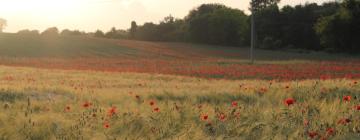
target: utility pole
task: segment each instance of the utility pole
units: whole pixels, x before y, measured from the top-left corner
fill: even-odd
[[[255,39],[255,20],[254,16],[255,16],[254,12],[254,8],[252,6],[251,8],[251,41],[250,56],[251,64],[255,63],[254,62],[254,55]]]

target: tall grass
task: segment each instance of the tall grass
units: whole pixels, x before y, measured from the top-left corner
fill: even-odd
[[[359,95],[360,87],[356,80],[337,79],[329,80],[309,80],[285,82],[262,80],[209,80],[197,78],[149,74],[71,71],[5,67],[0,66],[0,139],[139,139],[292,139],[311,139],[310,134],[318,134],[313,138],[342,139],[360,139],[360,111],[355,107],[359,104]],[[288,98],[292,98],[296,100],[295,104],[287,106],[283,101]],[[351,96],[351,101],[344,101],[343,96]],[[333,133],[329,134],[328,128],[334,129]],[[345,122],[347,118],[351,122]]]

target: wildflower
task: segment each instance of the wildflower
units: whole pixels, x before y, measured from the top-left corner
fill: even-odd
[[[356,105],[358,106],[355,106],[355,109],[359,111],[360,111],[360,105]]]
[[[289,89],[291,87],[287,85],[287,86],[284,87],[287,89]]]
[[[231,107],[237,107],[238,106],[238,102],[234,101],[233,101],[231,105],[233,106]]]
[[[116,112],[116,107],[111,107],[108,112],[108,114],[110,117],[114,115]]]
[[[225,114],[221,113],[219,116],[219,120],[221,121],[225,121],[226,117]]]
[[[103,127],[107,129],[107,128],[111,127],[110,126],[108,122],[105,122],[103,126]]]
[[[357,81],[354,81],[353,84],[356,85],[357,83]]]
[[[284,99],[286,100],[284,101],[287,106],[289,106],[295,103],[297,101],[295,99],[291,98],[286,98],[288,99]]]
[[[65,109],[66,112],[68,112],[72,109],[71,108],[70,106],[66,106]]]
[[[351,96],[344,96],[343,99],[343,101],[345,101],[349,102],[351,100]]]
[[[152,110],[155,112],[160,112],[160,109],[157,107]]]
[[[326,130],[326,134],[329,135],[333,135],[335,131],[334,128],[327,128]]]
[[[91,103],[89,102],[85,102],[83,105],[84,108],[87,108],[91,106]]]
[[[351,120],[347,118],[342,118],[344,119],[340,119],[338,122],[338,124],[346,125],[347,124],[351,122]]]
[[[311,138],[316,138],[314,137],[318,136],[318,133],[314,131],[310,132],[308,132],[308,136]]]
[[[205,114],[201,116],[201,119],[204,121],[208,120],[208,116],[209,115]]]
[[[136,99],[140,100],[140,96],[138,95],[135,96]]]
[[[150,101],[150,104],[149,102],[150,106],[154,106],[155,105],[155,101]]]

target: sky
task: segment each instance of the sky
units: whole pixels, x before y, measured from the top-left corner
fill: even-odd
[[[171,15],[177,18],[182,18],[187,15],[189,11],[204,3],[220,3],[233,8],[237,8],[243,10],[248,14],[249,0],[0,0],[0,18],[3,18],[7,20],[8,24],[4,31],[7,32],[16,32],[22,29],[36,29],[42,31],[47,28],[56,26],[61,30],[66,28],[72,30],[76,29],[89,32],[99,29],[107,32],[111,27],[115,27],[118,29],[129,29],[131,21],[135,21],[139,24],[143,24],[145,22],[152,22],[157,23],[166,16]],[[279,6],[289,5],[304,4],[307,2],[315,2],[320,4],[324,2],[333,1],[335,0],[282,0]]]

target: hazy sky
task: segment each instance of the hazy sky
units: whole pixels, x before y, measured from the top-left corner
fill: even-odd
[[[8,26],[5,30],[5,32],[16,32],[21,29],[34,29],[43,30],[48,27],[56,26],[60,29],[68,28],[71,29],[78,29],[88,31],[92,31],[99,29],[107,31],[112,27],[124,29],[129,28],[131,20],[135,20],[139,24],[149,21],[156,22],[171,14],[175,17],[182,18],[192,9],[204,3],[222,3],[228,6],[241,9],[247,11],[249,4],[249,0],[0,0],[0,18],[5,18],[8,22]],[[309,2],[315,2],[320,3],[333,0],[282,0],[281,6],[289,4],[291,5]]]

